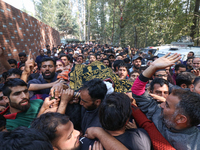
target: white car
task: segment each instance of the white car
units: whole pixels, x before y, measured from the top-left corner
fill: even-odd
[[[160,57],[164,56],[165,54],[170,53],[172,54],[177,53],[181,54],[181,58],[182,56],[181,60],[183,61],[186,61],[187,57],[187,55],[190,51],[194,52],[195,56],[196,57],[200,57],[200,47],[188,47],[184,48],[180,47],[169,47],[165,49],[160,49],[157,51],[156,52],[154,55]]]

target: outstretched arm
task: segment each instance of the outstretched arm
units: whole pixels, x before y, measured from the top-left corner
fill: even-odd
[[[93,139],[98,138],[100,142],[106,150],[128,150],[124,145],[112,136],[105,131],[104,130],[103,128],[97,127],[91,127],[87,129],[85,134],[85,138],[86,137],[90,139]]]

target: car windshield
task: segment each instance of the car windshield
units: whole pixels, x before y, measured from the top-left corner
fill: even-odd
[[[157,54],[157,55],[159,58],[164,56],[166,54],[160,53]],[[185,55],[182,55],[181,53],[181,60],[183,60]],[[169,54],[172,55],[174,53]]]

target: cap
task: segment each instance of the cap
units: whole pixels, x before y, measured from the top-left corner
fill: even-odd
[[[133,57],[132,60],[133,61],[137,59],[143,60],[142,59],[142,57],[141,57],[137,55]]]

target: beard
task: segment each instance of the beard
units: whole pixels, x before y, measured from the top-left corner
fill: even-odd
[[[140,69],[140,65],[135,65],[134,63],[134,68],[139,69]]]
[[[21,110],[23,112],[27,111],[30,107],[30,100],[28,99],[23,99],[23,100],[18,103],[18,104],[14,102],[11,102],[10,100],[10,107],[12,107],[16,109]],[[26,105],[21,105],[24,101],[28,101],[28,104]]]
[[[97,107],[93,101],[93,104],[92,105],[87,107],[88,108],[84,108],[88,111],[91,111],[96,109]]]
[[[176,124],[171,120],[175,119],[175,118],[177,114],[176,112],[170,117],[166,117],[168,116],[163,114],[163,110],[162,108],[160,116],[163,122],[166,126],[168,128],[175,128],[176,126]],[[170,118],[170,119],[169,120],[169,118]]]
[[[54,78],[55,74],[55,72],[46,71],[43,73],[42,71],[43,78],[49,80]],[[50,75],[46,75],[46,73],[50,73]]]

